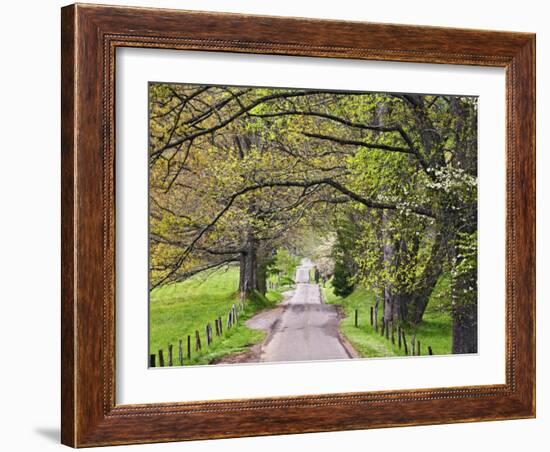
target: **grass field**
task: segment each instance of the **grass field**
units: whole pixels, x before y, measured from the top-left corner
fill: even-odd
[[[337,297],[333,292],[329,282],[323,290],[327,303],[342,305],[345,316],[341,323],[340,328],[342,332],[362,357],[376,357],[401,356],[405,355],[404,349],[399,349],[397,343],[393,345],[391,341],[380,335],[380,329],[383,307],[379,305],[378,321],[379,329],[377,333],[370,324],[370,307],[375,305],[375,298],[374,293],[362,288],[358,288],[346,298]],[[427,347],[431,346],[434,354],[450,354],[452,342],[452,322],[450,316],[444,309],[444,296],[448,283],[448,278],[443,276],[433,292],[422,322],[418,327],[405,327],[408,345],[410,348],[410,340],[413,334],[421,344],[421,354],[428,354]],[[358,309],[358,327],[355,327],[355,309]]]
[[[158,350],[162,349],[167,364],[168,345],[173,343],[174,357],[174,365],[178,365],[178,339],[183,341],[184,357],[187,350],[187,336],[191,335],[192,351],[190,360],[184,359],[184,365],[207,364],[228,354],[243,351],[264,338],[265,333],[247,328],[243,322],[259,311],[273,306],[283,298],[281,292],[289,287],[267,292],[265,297],[257,293],[245,302],[243,311],[240,315],[238,325],[228,330],[226,327],[227,315],[233,304],[238,303],[238,267],[232,266],[225,270],[218,271],[207,277],[198,275],[183,282],[160,287],[150,293],[150,311],[149,348],[151,354],[158,354]],[[214,331],[212,344],[207,347],[205,335],[205,325],[210,322],[214,329],[214,320],[221,316],[223,323],[223,337],[216,337]],[[202,350],[196,353],[194,336],[197,329],[200,333]]]

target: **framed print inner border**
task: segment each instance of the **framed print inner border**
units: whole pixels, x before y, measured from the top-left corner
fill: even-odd
[[[533,34],[301,19],[77,4],[62,8],[62,432],[62,442],[73,447],[323,431],[534,417],[535,409],[535,38]],[[496,385],[231,400],[134,405],[115,404],[115,81],[116,51],[117,47],[135,47],[283,55],[505,67],[506,75],[506,384]]]

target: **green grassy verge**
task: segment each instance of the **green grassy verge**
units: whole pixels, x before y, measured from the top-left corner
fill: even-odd
[[[244,351],[252,345],[262,340],[266,336],[264,332],[247,328],[243,323],[249,318],[259,311],[273,306],[283,299],[282,293],[286,288],[268,292],[265,297],[258,293],[253,294],[245,303],[237,325],[230,329],[226,328],[227,316],[233,304],[238,303],[238,267],[231,267],[226,270],[216,272],[207,277],[198,275],[183,282],[164,286],[152,291],[150,297],[150,310],[149,349],[151,354],[158,354],[159,349],[163,350],[165,366],[168,362],[168,345],[173,344],[174,365],[179,365],[178,356],[178,340],[183,340],[184,365],[208,364],[228,354]],[[220,338],[215,335],[214,319],[221,316],[223,324],[223,334]],[[211,323],[213,330],[213,341],[209,347],[206,343],[205,328],[207,323]],[[200,332],[202,350],[195,353],[195,330]],[[191,359],[186,359],[188,335],[191,335]]]
[[[400,356],[405,355],[404,348],[399,349],[396,334],[395,345],[380,334],[381,319],[383,314],[383,305],[379,305],[378,321],[379,329],[378,333],[370,324],[370,307],[375,305],[375,297],[374,293],[363,288],[358,288],[351,294],[344,298],[336,296],[333,292],[331,284],[327,283],[323,291],[327,303],[341,305],[345,315],[340,325],[341,331],[362,357],[377,357]],[[444,308],[445,304],[444,300],[448,287],[448,278],[445,274],[440,280],[432,294],[421,324],[416,327],[405,327],[408,348],[413,334],[421,344],[421,354],[428,354],[427,347],[431,346],[434,354],[450,354],[452,342],[452,322],[450,316]],[[358,312],[358,327],[355,327],[355,312],[356,308]]]

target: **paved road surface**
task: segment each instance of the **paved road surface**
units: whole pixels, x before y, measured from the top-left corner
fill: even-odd
[[[351,358],[351,354],[342,342],[338,330],[340,320],[336,307],[322,303],[319,285],[309,283],[309,271],[312,267],[312,262],[304,258],[296,273],[296,289],[292,297],[283,302],[282,306],[256,316],[247,322],[248,326],[254,328],[268,330],[269,334],[261,348],[260,361],[265,362],[346,359]]]

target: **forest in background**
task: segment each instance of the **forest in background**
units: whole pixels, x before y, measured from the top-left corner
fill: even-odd
[[[242,301],[267,292],[274,281],[292,284],[292,270],[302,256],[314,261],[321,281],[328,281],[335,295],[344,299],[360,289],[373,293],[386,320],[414,326],[421,325],[436,288],[445,279],[445,291],[437,307],[452,318],[452,353],[477,353],[477,97],[329,91],[321,90],[236,87],[151,83],[149,87],[150,267],[151,298],[173,284],[231,268],[239,268],[236,292]]]

